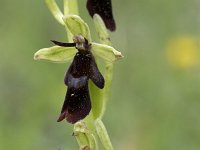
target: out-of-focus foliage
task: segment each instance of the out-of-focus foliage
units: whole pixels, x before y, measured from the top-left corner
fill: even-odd
[[[196,0],[154,0],[150,1],[146,0],[135,0],[129,1],[113,0],[113,8],[117,26],[117,31],[111,34],[111,39],[115,48],[123,50],[124,59],[115,63],[115,69],[111,95],[104,118],[104,122],[106,126],[114,146],[116,150],[199,150],[200,146],[200,91],[200,66],[199,62],[200,54],[200,1]],[[69,150],[78,149],[75,139],[72,135],[72,125],[65,122],[57,123],[56,120],[58,116],[65,96],[66,88],[63,83],[64,74],[69,64],[56,64],[34,61],[32,56],[39,48],[52,46],[49,40],[53,39],[63,41],[66,39],[66,34],[62,27],[56,22],[46,7],[45,2],[40,0],[30,1],[21,0],[15,1],[0,0],[0,53],[0,149],[7,150],[17,149],[24,150],[47,149],[52,150],[65,149]],[[93,23],[85,7],[86,1],[80,0],[79,4],[81,17],[94,29]],[[93,29],[91,33],[93,40],[96,36]]]

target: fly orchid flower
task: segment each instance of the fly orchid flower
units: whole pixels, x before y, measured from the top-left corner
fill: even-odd
[[[49,48],[45,48],[41,49],[34,54],[34,59],[39,60],[46,60],[60,63],[69,62],[74,56],[74,59],[66,74],[64,82],[68,86],[68,90],[66,95],[64,104],[58,121],[61,121],[66,118],[67,121],[71,123],[75,123],[80,120],[85,118],[89,113],[91,109],[91,105],[88,87],[88,80],[90,79],[94,82],[96,86],[102,89],[104,86],[104,79],[97,67],[94,56],[99,57],[103,59],[107,62],[113,62],[123,57],[121,53],[110,46],[103,44],[92,42],[88,25],[77,15],[68,15],[63,18],[65,24],[74,37],[73,39],[74,43],[66,43],[55,41],[51,41],[58,45]]]

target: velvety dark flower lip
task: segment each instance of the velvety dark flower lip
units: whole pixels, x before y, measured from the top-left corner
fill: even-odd
[[[59,122],[65,119],[69,122],[73,124],[80,120],[85,118],[89,113],[91,109],[91,104],[88,85],[89,78],[93,81],[96,86],[102,89],[104,86],[104,79],[98,68],[94,58],[91,52],[90,51],[90,45],[86,39],[85,38],[83,42],[83,39],[78,36],[74,38],[74,44],[76,48],[78,51],[74,57],[73,61],[70,66],[65,76],[64,82],[68,87],[61,113],[57,121]],[[71,43],[66,43],[54,41],[52,42],[57,45],[66,47],[74,45]]]
[[[110,31],[114,31],[116,30],[116,26],[112,11],[112,4],[111,0],[88,0],[87,3],[87,8],[89,12],[89,13],[93,18],[94,14],[99,14],[102,18],[108,30],[109,29]]]

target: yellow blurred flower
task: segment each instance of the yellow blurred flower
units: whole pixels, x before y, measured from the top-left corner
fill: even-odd
[[[190,68],[199,64],[200,54],[200,44],[199,39],[193,37],[187,36],[183,36],[175,38],[174,38],[169,41],[166,51],[167,51],[167,58],[170,63],[175,66],[179,68],[181,68],[185,69]]]

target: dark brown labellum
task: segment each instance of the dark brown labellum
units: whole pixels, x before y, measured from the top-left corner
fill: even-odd
[[[88,0],[87,3],[87,8],[89,12],[89,13],[93,18],[94,14],[99,14],[102,18],[108,30],[109,29],[110,31],[114,31],[116,28],[115,22],[112,12],[112,5],[111,0]]]
[[[69,68],[65,76],[64,82],[68,87],[64,102],[58,122],[61,121],[66,118],[67,121],[71,123],[75,123],[80,120],[86,117],[89,113],[91,109],[91,104],[88,86],[88,80],[91,79],[97,87],[101,88],[101,90],[104,86],[104,79],[100,72],[99,71],[94,58],[91,52],[90,51],[90,47],[88,43],[86,41],[86,49],[84,50],[79,50],[78,48],[78,51],[75,56],[72,63]],[[63,43],[60,45],[65,45],[64,43],[60,42],[55,42],[54,40],[54,43]]]

